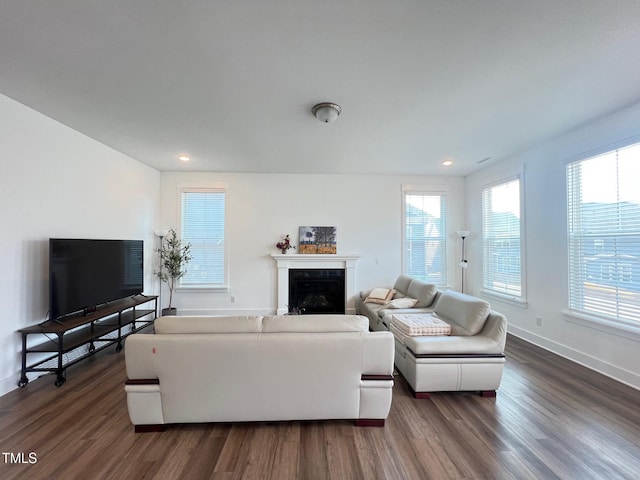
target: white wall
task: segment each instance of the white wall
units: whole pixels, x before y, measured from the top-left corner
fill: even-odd
[[[451,268],[448,274],[449,282],[458,288],[459,276],[457,269],[459,259],[455,231],[464,228],[464,180],[459,177],[431,177],[409,176],[200,173],[162,173],[162,219],[160,227],[178,229],[178,187],[211,186],[221,182],[229,187],[227,235],[230,259],[230,292],[182,292],[175,293],[173,305],[184,313],[275,313],[277,305],[276,266],[271,254],[278,253],[275,244],[282,234],[290,233],[295,246],[298,242],[298,227],[304,225],[319,226],[328,225],[337,227],[338,253],[357,253],[362,255],[357,264],[356,286],[358,290],[381,286],[391,286],[401,271],[401,248],[402,184],[423,186],[447,193],[447,225],[450,243],[447,254]],[[162,302],[166,306],[168,296],[165,291]],[[236,303],[231,303],[231,296],[236,297]]]
[[[47,241],[49,237],[134,238],[145,239],[145,292],[156,293],[158,281],[152,275],[154,228],[178,227],[177,186],[229,185],[228,236],[230,259],[230,292],[178,292],[174,304],[185,313],[273,313],[276,308],[276,268],[270,254],[277,252],[274,245],[281,233],[291,233],[296,244],[299,225],[335,225],[338,229],[338,252],[362,254],[357,270],[357,290],[392,284],[401,269],[401,247],[402,183],[447,191],[449,285],[459,289],[459,243],[455,231],[467,227],[474,233],[467,244],[470,265],[465,290],[475,294],[481,293],[480,190],[490,180],[517,170],[524,170],[527,285],[527,309],[491,299],[493,307],[509,316],[509,331],[640,389],[639,335],[616,332],[566,316],[567,292],[565,162],[584,152],[640,134],[640,104],[565,134],[466,178],[408,176],[197,173],[168,172],[162,174],[44,116],[0,95],[0,222],[2,229],[0,244],[4,273],[0,279],[0,300],[4,308],[0,324],[0,395],[15,387],[19,376],[21,344],[17,329],[44,321],[47,308]],[[542,326],[536,326],[535,317],[542,317]]]
[[[0,303],[3,307],[0,322],[0,395],[14,388],[19,380],[21,341],[18,329],[38,323],[45,319],[48,307],[48,241],[49,237],[145,239],[145,293],[155,293],[156,283],[152,279],[153,229],[157,223],[159,199],[159,172],[113,150],[0,94],[0,223],[2,230],[0,237],[0,251],[3,274],[0,278]]]
[[[507,315],[509,322],[509,331],[532,342],[606,374],[640,389],[640,331],[636,334],[615,330],[590,322],[584,322],[565,314],[568,304],[566,182],[565,163],[588,151],[640,134],[640,104],[634,106],[567,133],[524,153],[467,177],[466,192],[466,208],[469,227],[474,234],[468,243],[472,292],[479,295],[481,288],[481,189],[490,181],[518,170],[524,170],[524,209],[526,256],[527,309],[491,299],[493,308]],[[542,317],[542,326],[536,326],[536,317]]]

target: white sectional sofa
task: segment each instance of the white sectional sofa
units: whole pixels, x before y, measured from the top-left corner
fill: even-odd
[[[290,316],[160,317],[155,321],[155,334],[135,334],[128,337],[125,346],[125,359],[128,379],[125,386],[129,415],[137,431],[158,431],[173,423],[354,419],[360,425],[383,425],[390,409],[393,383],[394,339],[390,332],[370,332],[367,318],[355,315],[312,315]]]
[[[394,293],[390,302],[381,303],[369,302],[367,300],[372,290],[364,291],[356,298],[356,314],[368,316],[371,329],[377,331],[388,331],[391,315],[411,313],[412,314],[429,313],[433,312],[437,300],[441,293],[434,284],[430,284],[401,274],[396,281],[393,287],[389,289]],[[416,301],[414,306],[410,307],[395,306],[407,299],[413,299]]]
[[[366,303],[370,291],[362,292],[356,304],[357,312],[373,316],[379,329],[392,329],[395,337],[395,365],[406,380],[416,398],[429,398],[430,393],[442,391],[478,391],[484,396],[494,396],[501,382],[505,358],[504,351],[506,343],[507,321],[503,315],[490,309],[489,303],[484,300],[454,291],[432,293],[433,302],[427,306],[407,309],[390,308],[385,304]],[[411,318],[433,319],[449,326],[450,334],[428,335],[419,334],[405,335],[395,327],[399,319],[393,315],[407,315]],[[400,277],[393,288],[400,291],[400,299],[410,295],[409,289],[401,289],[407,282],[407,277]],[[435,286],[421,283],[415,285],[412,292],[422,292],[426,296],[426,292],[435,290]],[[410,284],[420,281],[412,280]]]

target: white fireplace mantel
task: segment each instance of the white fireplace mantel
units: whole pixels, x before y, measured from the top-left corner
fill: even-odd
[[[356,262],[360,258],[360,254],[271,254],[276,262],[278,271],[277,290],[277,297],[278,303],[277,310],[277,314],[284,314],[288,312],[289,278],[289,269],[293,268],[296,269],[345,269],[345,305],[347,314],[355,314],[355,306],[353,298],[356,294]]]

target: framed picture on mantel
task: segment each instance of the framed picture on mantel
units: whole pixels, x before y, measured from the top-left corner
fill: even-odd
[[[299,226],[299,241],[298,252],[301,254],[337,254],[336,226]]]

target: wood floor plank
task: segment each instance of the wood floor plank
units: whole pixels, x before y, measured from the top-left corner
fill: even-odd
[[[283,422],[278,425],[277,443],[274,452],[274,457],[271,471],[268,476],[262,477],[274,480],[294,480],[299,477],[300,449],[300,436],[301,426],[299,422]]]
[[[326,442],[321,422],[306,422],[303,426],[301,433],[300,451],[300,474],[301,478],[329,478],[329,468],[327,456]]]
[[[128,418],[123,382],[125,378],[124,355],[107,350],[69,369],[66,384],[56,389],[53,376],[44,376],[0,398],[0,451],[13,456],[13,462],[0,457],[0,480],[43,479],[191,479],[268,479],[277,480],[316,479],[571,479],[636,479],[640,464],[640,392],[509,335],[504,379],[496,398],[482,398],[473,393],[433,393],[430,399],[413,399],[403,378],[396,375],[392,408],[384,428],[355,427],[352,421],[319,421],[203,424],[170,426],[166,432],[135,434]],[[37,456],[37,463],[27,463],[31,451]]]
[[[253,432],[249,446],[249,454],[247,460],[247,464],[243,478],[250,480],[260,480],[265,478],[265,472],[272,472],[277,444],[277,426],[273,423],[267,424],[259,424],[252,428]]]
[[[409,443],[410,439],[405,436],[388,435],[376,428],[362,428],[355,431],[354,440],[359,453],[359,460],[360,468],[363,473],[363,478],[372,479],[399,478],[418,478],[409,474],[416,471],[414,462],[404,461],[395,455],[401,448],[395,443],[399,440]],[[397,426],[392,422],[387,422],[385,430],[389,431],[397,431]],[[405,460],[410,453],[408,451],[404,458]]]
[[[331,478],[349,480],[358,480],[364,478],[357,456],[357,449],[354,440],[353,435],[343,435],[345,434],[330,435],[326,431],[327,437],[327,449],[326,447],[329,476]],[[336,428],[337,433],[344,429]]]
[[[227,473],[233,473],[237,471],[243,471],[248,461],[249,447],[251,439],[251,434],[250,430],[252,427],[248,424],[243,423],[231,426],[221,453],[217,460],[215,470],[216,474]]]

